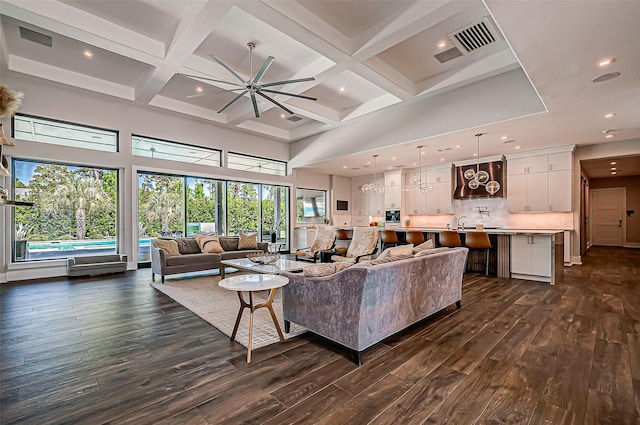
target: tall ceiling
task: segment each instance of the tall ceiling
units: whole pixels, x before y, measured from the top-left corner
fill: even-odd
[[[472,159],[477,150],[475,133],[483,132],[481,157],[560,145],[581,145],[640,139],[640,57],[634,40],[640,40],[640,1],[483,1],[390,0],[364,1],[291,0],[235,1],[211,0],[0,0],[2,71],[36,77],[203,120],[219,125],[291,143],[295,166],[347,176],[371,173],[371,155],[379,154],[379,169],[416,166],[418,145],[425,145],[424,165]],[[259,98],[260,119],[255,117],[249,96],[243,97],[222,113],[216,112],[236,96],[231,85],[210,80],[239,82],[228,70],[210,58],[213,53],[244,80],[251,79],[269,55],[276,58],[262,78],[263,83],[309,77],[316,80],[270,87],[277,91],[316,97],[316,102],[273,92],[274,99],[294,112],[293,117],[265,99]],[[479,24],[492,34],[493,40],[468,52],[452,34]],[[379,140],[351,142],[346,135],[379,124],[388,130]],[[403,134],[397,127],[404,125],[402,117],[420,122],[418,111],[424,114],[424,125]],[[594,76],[619,71],[620,77],[594,84]],[[474,113],[453,106],[452,98],[475,107]],[[616,58],[610,66],[598,67],[603,58]],[[255,42],[252,59],[246,45]],[[481,99],[473,98],[474,93],[485,93]],[[438,60],[439,55],[449,56],[449,60]],[[428,118],[439,121],[430,126]]]

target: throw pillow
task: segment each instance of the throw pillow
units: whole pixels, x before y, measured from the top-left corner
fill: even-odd
[[[429,239],[423,243],[418,245],[413,248],[412,254],[416,254],[421,251],[427,249],[432,249],[434,248],[434,244],[432,239]]]
[[[426,249],[425,249],[414,254],[414,257],[418,257],[422,256],[429,255],[450,250],[452,248],[446,247],[438,247],[440,248]]]
[[[258,249],[257,242],[257,234],[248,234],[240,233],[239,236],[238,250]]]
[[[341,262],[336,263],[323,263],[315,264],[304,267],[303,271],[303,275],[309,277],[321,277],[328,276],[343,270],[347,268],[352,265],[351,263]]]
[[[217,235],[210,236],[200,235],[196,235],[196,241],[197,241],[201,251],[204,253],[220,253],[224,252],[224,251],[220,243]]]
[[[174,256],[181,255],[178,249],[178,246],[175,240],[167,239],[155,239],[154,242],[156,246],[164,251],[166,256]]]
[[[177,244],[180,254],[193,254],[200,253],[201,251],[200,247],[197,242],[194,238],[177,238],[175,240]]]
[[[395,247],[391,247],[384,250],[376,259],[382,259],[386,258],[390,256],[398,256],[411,255],[413,250],[414,246],[413,244],[408,244],[404,245],[400,245]]]

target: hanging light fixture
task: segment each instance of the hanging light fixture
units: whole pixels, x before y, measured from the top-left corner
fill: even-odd
[[[418,189],[423,192],[428,192],[433,191],[433,186],[425,184],[422,180],[422,170],[421,159],[423,144],[416,147],[419,151],[419,177],[416,179],[414,179],[414,184],[405,186],[402,190],[406,192],[412,191],[414,189]]]
[[[385,188],[383,184],[377,183],[377,159],[378,155],[373,155],[374,161],[374,176],[373,183],[363,184],[361,190],[366,193],[372,193],[370,192],[379,193],[383,193]]]
[[[500,183],[494,180],[490,180],[489,174],[485,171],[479,169],[480,147],[480,136],[481,136],[487,133],[479,133],[475,135],[477,138],[477,161],[475,173],[471,168],[465,170],[464,175],[465,179],[469,180],[467,183],[468,187],[473,190],[477,189],[481,186],[484,186],[487,192],[492,195],[496,193],[500,190]]]

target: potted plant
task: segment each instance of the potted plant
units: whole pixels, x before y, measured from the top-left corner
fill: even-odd
[[[26,260],[27,256],[28,249],[27,240],[30,232],[30,228],[26,227],[22,223],[18,223],[16,227],[15,236],[15,260]]]

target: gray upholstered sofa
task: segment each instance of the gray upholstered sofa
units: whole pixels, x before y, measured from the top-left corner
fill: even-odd
[[[283,273],[289,280],[289,284],[283,287],[283,309],[286,332],[292,322],[355,351],[355,360],[359,365],[361,352],[388,337],[454,303],[460,308],[462,281],[468,248],[456,248],[442,252],[416,257],[406,257],[393,261],[377,260],[356,264],[333,275],[322,277],[310,277],[294,273]]]
[[[68,276],[88,276],[124,272],[127,270],[127,256],[123,254],[106,254],[104,255],[82,256],[71,257],[67,259],[67,270]]]
[[[172,239],[177,242],[178,248],[180,255],[167,256],[164,250],[157,246],[154,239],[151,240],[151,256],[152,280],[155,280],[155,274],[161,275],[162,284],[166,275],[208,270],[220,268],[222,260],[242,258],[246,257],[247,253],[254,252],[267,252],[269,243],[257,242],[258,250],[238,250],[238,246],[239,238],[232,236],[219,236],[220,244],[225,251],[221,253],[203,253],[195,239],[190,237]]]

